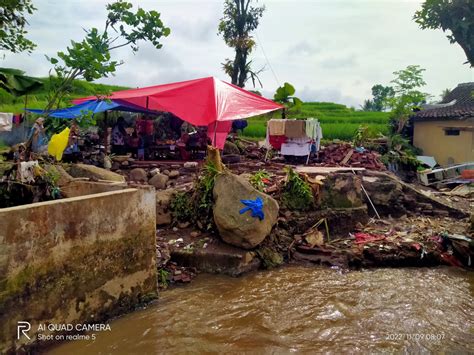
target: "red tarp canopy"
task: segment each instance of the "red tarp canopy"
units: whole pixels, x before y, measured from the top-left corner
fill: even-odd
[[[197,126],[206,126],[218,122],[247,118],[283,108],[281,105],[236,86],[212,77],[134,89],[114,92],[109,98],[120,100],[152,110],[171,112],[183,120]],[[94,97],[89,97],[72,101],[77,104],[88,100],[97,99]]]

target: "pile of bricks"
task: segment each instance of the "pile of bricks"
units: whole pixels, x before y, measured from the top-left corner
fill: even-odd
[[[380,160],[380,155],[374,151],[364,150],[363,152],[359,152],[349,144],[332,144],[322,149],[319,154],[318,162],[322,166],[334,166],[353,167],[364,168],[372,170],[386,170],[385,165]]]

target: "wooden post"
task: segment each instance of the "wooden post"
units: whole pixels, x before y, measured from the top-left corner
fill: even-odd
[[[207,161],[213,164],[219,172],[223,172],[224,170],[224,166],[221,160],[220,151],[218,148],[208,145],[207,148]]]

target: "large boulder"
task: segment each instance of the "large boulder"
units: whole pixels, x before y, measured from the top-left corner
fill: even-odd
[[[276,200],[269,196],[256,190],[252,186],[245,178],[229,173],[217,175],[213,192],[215,203],[213,209],[214,221],[221,237],[224,241],[235,246],[247,249],[253,248],[261,243],[270,233],[277,220],[279,210],[279,206]],[[255,200],[258,197],[262,198],[263,204],[264,219],[262,221],[257,217],[252,217],[250,210],[240,215],[239,211],[246,206],[239,201],[243,199]]]
[[[143,182],[148,182],[147,173],[143,168],[135,168],[130,171],[129,176],[130,181]]]
[[[153,186],[157,189],[165,189],[167,185],[169,178],[168,176],[160,173],[158,173],[149,180],[148,183]]]
[[[353,208],[362,206],[364,204],[362,195],[361,178],[353,174],[347,173],[334,173],[328,175],[323,181],[324,183],[320,190],[320,196],[321,206],[324,208],[333,208],[337,209],[342,208]]]
[[[165,189],[167,190],[156,191],[156,225],[166,225],[172,223],[172,215],[170,210],[170,206],[171,202],[176,190],[172,189]]]
[[[120,182],[125,182],[125,178],[123,176],[105,169],[97,167],[92,165],[82,164],[74,164],[69,167],[68,172],[73,178],[88,178],[96,180],[102,180]]]

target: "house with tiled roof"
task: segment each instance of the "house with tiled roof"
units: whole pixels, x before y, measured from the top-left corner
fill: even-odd
[[[433,156],[440,165],[450,165],[474,161],[474,82],[460,84],[455,88],[438,104],[430,105],[426,105],[418,112],[411,117],[413,126],[413,145],[421,149],[426,156]]]

